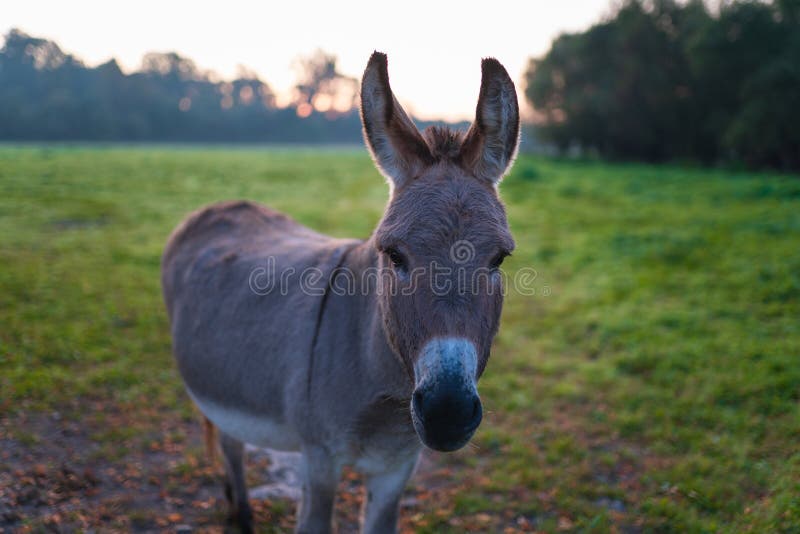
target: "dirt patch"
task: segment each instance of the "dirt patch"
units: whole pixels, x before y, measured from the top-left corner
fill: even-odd
[[[215,469],[200,460],[198,454],[201,435],[196,425],[184,424],[180,432],[164,436],[130,437],[113,423],[101,423],[93,419],[81,421],[64,419],[58,414],[37,414],[2,420],[0,427],[0,529],[15,531],[37,530],[43,527],[56,531],[107,529],[147,531],[185,523],[197,526],[220,524],[220,504],[219,478]]]
[[[65,532],[93,530],[150,532],[168,530],[186,532],[219,532],[227,529],[227,505],[222,494],[222,467],[212,464],[205,455],[201,425],[197,421],[160,417],[149,417],[150,431],[140,414],[132,421],[126,409],[107,409],[99,416],[80,417],[57,414],[22,414],[0,420],[0,532],[54,531]],[[291,531],[294,525],[296,500],[299,496],[296,457],[290,454],[273,454],[265,450],[249,449],[246,469],[256,525],[268,532]],[[414,480],[403,501],[404,532],[414,531],[410,523],[419,520],[423,504],[435,493],[451,493],[457,490],[447,468],[439,465],[438,456],[432,453],[422,460]],[[362,478],[357,473],[347,470],[340,484],[335,519],[341,533],[358,530],[358,517],[364,494]]]
[[[134,405],[76,401],[65,413],[22,412],[0,419],[0,533],[37,531],[222,532],[228,527],[226,502],[222,490],[222,468],[208,460],[203,444],[202,427],[196,417]],[[571,530],[577,518],[563,510],[555,492],[559,484],[546,490],[520,485],[509,491],[498,491],[492,481],[498,456],[513,456],[503,445],[448,455],[425,452],[402,500],[401,528],[403,532],[429,531],[500,532],[531,532],[551,524],[559,530]],[[641,531],[635,520],[636,500],[630,497],[641,492],[642,464],[648,460],[644,451],[632,449],[613,435],[593,427],[575,410],[556,410],[549,424],[531,428],[538,432],[551,431],[558,436],[570,436],[593,456],[604,456],[613,460],[603,466],[586,458],[573,466],[559,467],[541,459],[542,451],[530,452],[544,470],[565,469],[568,481],[589,477],[587,483],[619,488],[626,497],[597,494],[592,505],[622,531]],[[294,528],[296,501],[300,494],[295,456],[249,448],[246,470],[256,526],[263,532],[290,532]],[[339,533],[356,532],[364,493],[362,476],[347,469],[339,486],[335,516]],[[467,488],[486,488],[477,506],[463,500]],[[529,446],[538,447],[533,435]]]

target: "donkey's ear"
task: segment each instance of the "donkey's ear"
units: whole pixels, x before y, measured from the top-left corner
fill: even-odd
[[[475,120],[467,133],[461,149],[461,162],[478,177],[495,183],[499,182],[509,169],[516,155],[519,138],[519,111],[517,97],[514,85],[505,68],[495,58],[487,58],[482,61],[482,78]]]
[[[391,184],[399,187],[418,175],[426,165],[431,164],[433,159],[427,145],[416,127],[395,98],[390,88],[387,65],[387,55],[374,51],[363,74],[361,89],[361,113],[364,137],[373,158],[378,168]]]

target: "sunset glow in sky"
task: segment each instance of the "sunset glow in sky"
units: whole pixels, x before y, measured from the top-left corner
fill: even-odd
[[[270,2],[262,1],[201,2],[141,0],[134,2],[32,0],[25,2],[4,1],[0,5],[0,31],[4,34],[14,26],[31,35],[55,40],[63,49],[93,66],[115,57],[125,70],[135,70],[147,51],[175,51],[194,60],[200,68],[214,70],[224,78],[234,77],[239,64],[255,71],[280,95],[288,95],[295,81],[292,60],[320,48],[339,57],[339,69],[350,76],[359,77],[373,49],[387,52],[393,90],[410,112],[421,118],[472,119],[480,81],[480,57],[497,56],[515,80],[523,103],[521,80],[529,57],[542,55],[560,32],[581,30],[610,12],[609,0],[526,1],[445,2],[409,0],[402,3],[341,1]]]

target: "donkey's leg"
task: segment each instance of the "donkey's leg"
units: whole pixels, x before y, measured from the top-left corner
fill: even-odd
[[[389,471],[369,476],[366,481],[367,497],[364,504],[363,523],[363,534],[396,533],[399,514],[399,504],[403,491],[416,463],[416,455],[413,459]]]
[[[303,483],[302,500],[299,508],[296,532],[304,534],[329,534],[332,530],[332,515],[336,489],[341,469],[325,450],[319,447],[308,447],[303,449]]]
[[[252,523],[252,513],[248,499],[248,495],[244,473],[244,444],[220,431],[220,445],[223,453],[225,470],[226,471],[225,492],[230,508],[229,517],[236,521],[242,533],[249,533],[253,532]]]

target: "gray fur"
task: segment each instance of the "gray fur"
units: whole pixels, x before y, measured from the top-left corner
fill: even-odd
[[[452,266],[449,250],[454,243],[465,239],[475,246],[475,256],[459,266],[471,272],[485,268],[497,256],[514,248],[503,209],[493,184],[481,178],[458,157],[461,136],[439,131],[424,137],[416,131],[396,131],[409,127],[405,120],[384,121],[379,127],[366,124],[375,114],[362,108],[367,139],[379,166],[397,186],[382,221],[367,241],[335,239],[310,230],[286,216],[258,204],[242,201],[219,203],[192,213],[171,235],[162,260],[162,287],[171,324],[174,356],[189,393],[208,419],[221,429],[233,499],[245,521],[248,517],[241,473],[241,442],[302,451],[305,461],[303,500],[298,517],[297,532],[329,532],[335,487],[342,467],[351,464],[367,474],[370,498],[366,504],[364,527],[367,532],[395,532],[399,498],[422,445],[411,418],[411,398],[421,383],[413,368],[422,348],[432,340],[454,338],[473,345],[466,368],[478,378],[486,367],[492,338],[497,331],[502,299],[499,276],[487,276],[483,288],[472,294],[432,294],[430,277],[417,280],[420,288],[408,295],[386,291],[389,287],[406,287],[410,282],[388,261],[388,247],[400,247],[411,265],[424,265],[433,261]],[[279,273],[291,268],[297,275],[313,267],[319,275],[311,284],[288,283],[285,293],[276,288],[264,294],[251,288],[252,274],[272,263]],[[358,281],[369,280],[365,291],[341,292],[329,289],[335,274],[346,271]],[[388,77],[372,73],[382,62],[373,55],[363,80],[386,79],[385,87],[374,94],[389,96]],[[366,271],[381,268],[388,276],[365,277]],[[405,115],[391,95],[395,113]],[[388,160],[380,152],[388,150],[394,155]],[[440,148],[434,147],[436,138],[445,140]],[[414,160],[414,173],[405,162]]]

